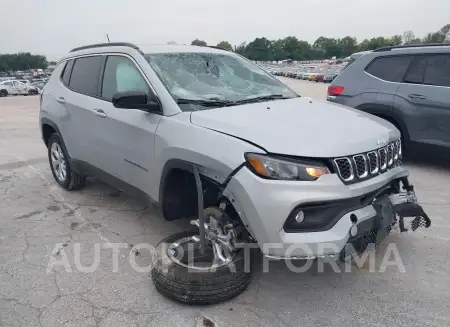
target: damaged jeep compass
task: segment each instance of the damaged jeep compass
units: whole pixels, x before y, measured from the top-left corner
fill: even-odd
[[[48,149],[50,168],[57,183],[66,190],[80,189],[85,185],[87,176],[98,178],[128,193],[158,204],[164,218],[176,224],[179,218],[191,219],[192,229],[165,237],[157,247],[152,274],[154,284],[162,294],[186,303],[213,303],[229,299],[243,291],[251,281],[243,244],[257,245],[265,256],[276,259],[298,259],[348,256],[350,248],[358,252],[364,251],[368,244],[387,236],[396,223],[402,232],[430,226],[430,220],[417,201],[413,187],[408,181],[408,172],[402,165],[402,144],[399,131],[390,123],[377,117],[344,106],[302,97],[258,66],[237,54],[213,47],[168,45],[149,46],[147,50],[128,43],[106,43],[75,48],[60,61],[41,95],[40,124],[43,139]]]

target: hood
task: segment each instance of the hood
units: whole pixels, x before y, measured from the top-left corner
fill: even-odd
[[[271,153],[307,157],[326,158],[350,155],[373,150],[380,147],[379,142],[388,142],[400,138],[400,133],[392,124],[380,118],[345,106],[324,101],[317,101],[302,97],[291,99],[281,100],[196,111],[191,113],[191,122],[196,125],[240,138],[257,145]]]

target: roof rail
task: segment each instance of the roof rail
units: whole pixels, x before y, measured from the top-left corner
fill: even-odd
[[[114,42],[110,43],[103,43],[88,45],[75,48],[69,51],[72,52],[88,49],[102,47],[119,46],[123,46],[130,47],[142,53],[142,52],[139,47],[131,43],[123,42]]]
[[[428,47],[437,47],[450,46],[450,44],[448,43],[431,43],[427,44],[413,44],[405,45],[391,46],[383,47],[373,50],[373,52],[378,52],[389,51],[393,49],[411,48]]]
[[[213,49],[217,49],[225,51],[229,51],[225,49],[218,46],[214,46],[206,45],[206,47],[213,48]]]

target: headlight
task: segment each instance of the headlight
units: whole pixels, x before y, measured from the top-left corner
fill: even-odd
[[[318,163],[285,159],[276,158],[260,154],[246,153],[245,158],[254,172],[263,177],[281,180],[290,180],[311,181],[315,180],[321,176],[330,173],[327,167]]]

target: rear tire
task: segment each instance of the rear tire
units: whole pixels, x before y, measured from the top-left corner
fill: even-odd
[[[2,90],[4,89],[0,90],[0,97],[7,97],[8,95],[8,94],[7,90]]]
[[[49,139],[47,144],[48,150],[48,157],[51,170],[54,177],[57,183],[63,188],[68,191],[82,189],[86,184],[86,176],[83,176],[73,171],[71,167],[69,157],[66,150],[61,138],[58,134],[54,133]],[[60,166],[63,162],[65,172],[61,174],[62,170],[58,170],[57,166],[54,162],[55,152],[59,152],[60,159]]]
[[[151,273],[153,282],[157,290],[163,295],[176,301],[187,304],[208,305],[225,301],[235,297],[244,291],[250,283],[251,275],[250,270],[246,271],[244,251],[241,249],[236,255],[230,265],[218,267],[215,271],[209,270],[210,271],[198,270],[193,271],[189,268],[180,265],[171,260],[167,253],[168,248],[170,244],[185,237],[189,237],[194,235],[198,235],[198,229],[178,233],[174,234],[162,240],[156,248],[154,261],[155,265]]]

